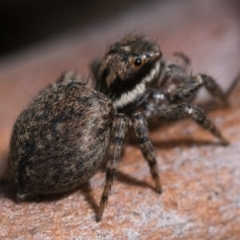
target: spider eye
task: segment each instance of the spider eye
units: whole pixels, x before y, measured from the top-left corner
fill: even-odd
[[[135,59],[134,64],[137,68],[138,67],[142,65],[142,60],[139,56],[139,58]]]

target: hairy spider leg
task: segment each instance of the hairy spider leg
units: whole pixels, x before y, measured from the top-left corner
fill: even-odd
[[[193,76],[188,78],[183,82],[177,86],[174,90],[170,91],[169,92],[169,100],[174,103],[180,103],[178,102],[188,101],[188,102],[194,99],[198,91],[203,85],[209,93],[223,106],[225,107],[229,106],[226,94],[225,94],[221,88],[212,77],[202,74],[198,74],[200,75]]]
[[[142,153],[145,159],[148,163],[150,170],[150,172],[155,183],[156,190],[159,194],[160,193],[162,192],[161,183],[160,183],[158,167],[157,163],[156,156],[153,146],[148,137],[148,128],[146,119],[143,113],[138,112],[138,113],[133,114],[132,118],[134,131],[140,147]]]
[[[184,81],[187,77],[188,76],[187,69],[190,63],[190,59],[188,63],[186,63],[185,60],[183,60],[184,64],[182,65],[175,64],[173,63],[167,64],[165,60],[163,59],[161,59],[160,66],[161,71],[160,72],[159,77],[157,81],[157,86],[160,88],[168,86],[173,83],[174,84],[178,84]],[[179,57],[181,56],[177,55],[175,56]],[[175,54],[179,54],[181,53],[177,53]]]
[[[189,117],[190,117],[198,124],[203,128],[207,130],[220,140],[223,145],[227,145],[229,143],[228,140],[223,137],[221,133],[218,129],[210,120],[206,115],[203,110],[195,105],[187,103],[179,103],[181,104],[176,104],[170,105],[166,108],[160,107],[159,106],[156,113],[159,121],[162,122],[172,122]]]
[[[117,169],[121,154],[121,149],[122,145],[125,135],[127,124],[127,120],[125,115],[123,114],[116,114],[116,115],[113,121],[112,132],[111,141],[110,139],[109,153],[107,159],[107,167],[104,188],[101,199],[100,204],[99,211],[96,217],[96,220],[99,221],[101,220],[104,210],[105,206],[106,206],[113,182],[113,179],[115,172]]]
[[[215,79],[210,76],[203,74],[198,74],[193,76],[187,74],[186,68],[176,64],[171,64],[167,65],[162,59],[162,68],[158,82],[158,87],[167,87],[171,84],[177,85],[175,89],[167,89],[166,94],[172,103],[189,102],[194,100],[200,88],[204,86],[209,93],[211,95],[224,107],[228,107],[229,105],[227,97],[228,96],[217,83]]]

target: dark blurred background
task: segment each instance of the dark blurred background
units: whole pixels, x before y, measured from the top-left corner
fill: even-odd
[[[80,0],[43,0],[39,1],[25,0],[0,0],[0,30],[1,34],[0,41],[0,56],[2,56],[13,51],[21,48],[31,43],[37,42],[63,32],[67,30],[84,28],[87,25],[96,23],[100,21],[105,21],[125,10],[129,10],[141,4],[146,4],[146,1],[142,0],[101,0],[103,1],[95,0],[82,1]],[[147,3],[154,2],[154,0],[148,0]]]
[[[0,31],[1,35],[0,40],[0,57],[7,54],[24,47],[30,44],[45,40],[57,34],[60,34],[66,31],[77,29],[80,30],[89,25],[101,22],[102,21],[111,21],[111,19],[125,11],[130,11],[137,7],[138,8],[145,5],[150,5],[154,2],[178,2],[175,0],[123,0],[101,0],[103,1],[95,0],[82,1],[80,0],[44,0],[40,1],[24,0],[0,0]],[[228,0],[226,4],[234,6],[235,10],[240,14],[240,1],[236,0]],[[191,5],[199,1],[196,0],[191,0]]]

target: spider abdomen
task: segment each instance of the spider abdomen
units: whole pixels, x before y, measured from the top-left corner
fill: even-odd
[[[42,91],[39,95],[22,113],[18,118],[15,124],[12,135],[10,150],[10,164],[13,170],[15,180],[22,191],[37,194],[45,194],[63,192],[76,187],[85,182],[98,170],[104,159],[109,144],[113,110],[111,102],[108,98],[101,94],[86,87],[86,85],[80,82],[69,82],[67,83],[58,83],[54,84]]]

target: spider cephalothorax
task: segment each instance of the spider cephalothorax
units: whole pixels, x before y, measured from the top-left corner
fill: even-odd
[[[143,37],[139,36],[137,37],[128,37],[117,43],[111,46],[109,51],[101,61],[96,75],[97,77],[96,89],[109,97],[113,102],[115,108],[120,109],[125,108],[126,110],[128,106],[138,102],[145,93],[149,84],[159,76],[161,52],[159,46],[155,43],[150,41]]]
[[[201,126],[209,131],[218,138],[220,139],[223,144],[227,144],[228,142],[206,116],[200,108],[191,103],[196,97],[199,89],[204,86],[208,92],[224,106],[228,106],[228,103],[226,95],[212,77],[204,74],[188,74],[187,68],[190,63],[190,59],[185,54],[178,52],[173,55],[182,59],[183,64],[179,65],[171,63],[167,63],[162,57],[159,45],[143,36],[129,36],[124,38],[120,41],[112,45],[107,53],[94,70],[93,73],[96,83],[96,90],[102,92],[112,100],[114,106],[119,113],[121,112],[131,116],[135,112],[139,111],[144,113],[145,117],[153,116],[162,122],[176,121],[183,118],[190,117]]]
[[[44,195],[64,192],[77,187],[90,179],[93,174],[99,169],[102,164],[106,163],[106,178],[100,204],[97,220],[101,219],[109,194],[121,154],[121,147],[127,131],[128,122],[133,129],[143,155],[149,166],[151,175],[155,184],[156,191],[161,194],[161,186],[159,178],[156,156],[152,145],[148,138],[147,117],[155,116],[161,122],[167,122],[189,117],[220,140],[222,144],[227,144],[227,140],[222,135],[201,109],[191,103],[200,87],[204,86],[213,96],[226,105],[227,101],[225,94],[212,78],[204,74],[189,75],[185,67],[173,64],[167,64],[161,57],[161,51],[157,44],[143,37],[135,36],[130,36],[112,45],[107,53],[93,69],[95,89],[91,89],[71,72],[65,74],[55,83],[49,86],[40,93],[18,117],[13,130],[10,144],[9,165],[11,169],[13,178],[18,187],[17,199],[21,200],[38,197]],[[185,55],[178,53],[187,66],[189,61]],[[174,89],[169,89],[169,85],[175,85]]]

